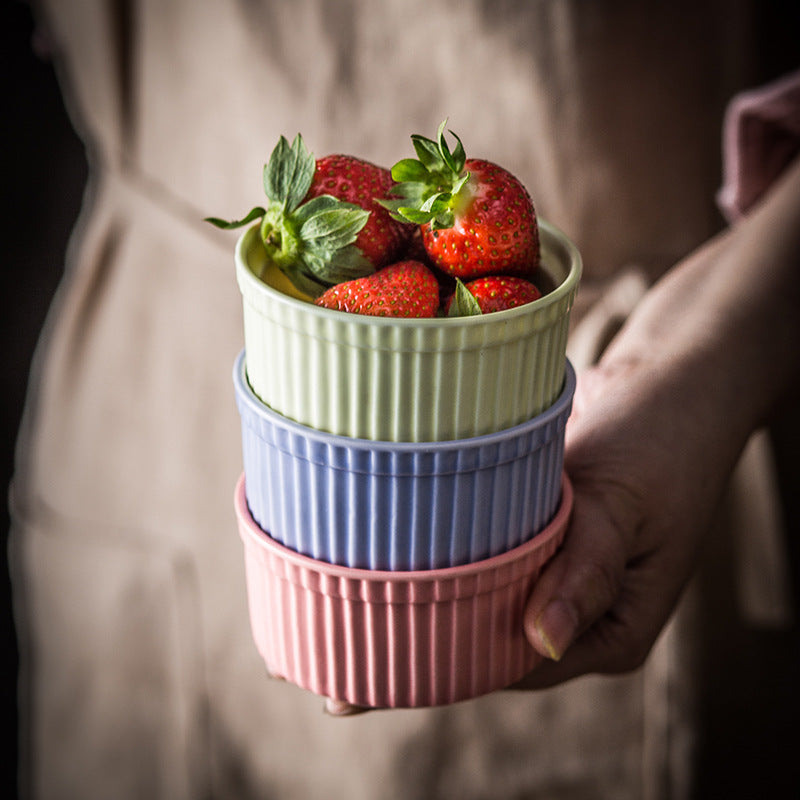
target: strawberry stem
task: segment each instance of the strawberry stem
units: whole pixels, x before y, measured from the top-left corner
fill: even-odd
[[[436,141],[417,134],[412,135],[411,140],[418,158],[398,161],[392,168],[392,176],[396,183],[392,190],[393,198],[381,203],[397,221],[419,224],[430,223],[434,230],[453,227],[455,219],[455,210],[464,204],[464,194],[471,174],[465,170],[466,156],[462,141],[453,131],[449,131],[457,143],[452,151],[447,142],[445,133],[447,119],[438,128]]]
[[[263,187],[269,202],[265,208],[255,207],[241,220],[227,221],[212,216],[205,220],[223,229],[238,228],[260,219],[259,232],[268,258],[278,266],[299,290],[316,298],[331,285],[372,273],[375,269],[354,243],[369,217],[369,212],[359,206],[325,194],[305,201],[315,173],[316,161],[303,142],[299,132],[291,144],[282,135],[263,168]]]

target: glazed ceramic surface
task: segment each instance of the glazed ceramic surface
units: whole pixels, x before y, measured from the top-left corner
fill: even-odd
[[[488,558],[513,548],[539,533],[552,520],[560,500],[565,428],[575,388],[575,372],[567,361],[560,394],[547,410],[513,428],[468,439],[426,443],[392,443],[338,436],[300,425],[270,409],[255,394],[247,382],[248,360],[242,351],[236,362],[233,376],[242,425],[243,454],[248,506],[256,522],[277,541],[303,554],[345,566],[370,569],[413,570],[454,566]]]
[[[428,571],[396,572],[350,569],[311,559],[281,545],[260,529],[247,509],[244,475],[237,484],[234,500],[244,552],[251,626],[256,646],[270,672],[317,694],[369,707],[408,707],[442,705],[474,697],[508,686],[521,678],[542,659],[525,640],[522,622],[525,603],[542,568],[557,550],[564,537],[572,507],[572,488],[564,475],[558,512],[546,529],[530,541],[499,556],[462,567]]]
[[[540,220],[542,268],[553,289],[531,304],[477,317],[422,319],[393,319],[352,314],[321,308],[282,292],[258,277],[270,273],[256,226],[247,230],[238,240],[235,256],[237,278],[243,300],[244,335],[250,383],[258,396],[278,413],[311,427],[343,436],[402,442],[418,442],[460,439],[506,429],[538,415],[555,401],[563,385],[569,316],[581,274],[581,257],[569,238],[544,220]]]

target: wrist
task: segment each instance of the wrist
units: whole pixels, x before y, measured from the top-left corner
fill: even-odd
[[[797,345],[800,340],[800,158],[748,218],[705,244],[677,265],[648,294],[608,351],[603,362],[635,361],[651,365],[653,369],[667,369],[671,364],[680,366],[680,373],[697,382],[696,391],[715,400],[731,424],[749,432],[765,423],[800,381],[800,357]]]

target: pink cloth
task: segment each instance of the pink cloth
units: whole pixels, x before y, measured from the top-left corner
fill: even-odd
[[[727,108],[723,129],[723,183],[717,197],[718,206],[729,222],[734,222],[743,217],[800,151],[800,70],[761,87],[743,92],[734,97]]]

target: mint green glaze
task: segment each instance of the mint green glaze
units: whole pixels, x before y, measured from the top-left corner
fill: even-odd
[[[349,314],[322,308],[284,294],[255,276],[262,274],[266,256],[255,226],[247,230],[238,241],[235,254],[237,280],[243,297],[244,336],[250,384],[258,396],[277,412],[306,425],[340,435],[386,441],[442,441],[498,431],[520,423],[545,410],[557,398],[563,382],[569,317],[582,271],[580,253],[562,232],[540,219],[542,265],[556,288],[531,304],[487,315],[461,318],[397,319]]]

